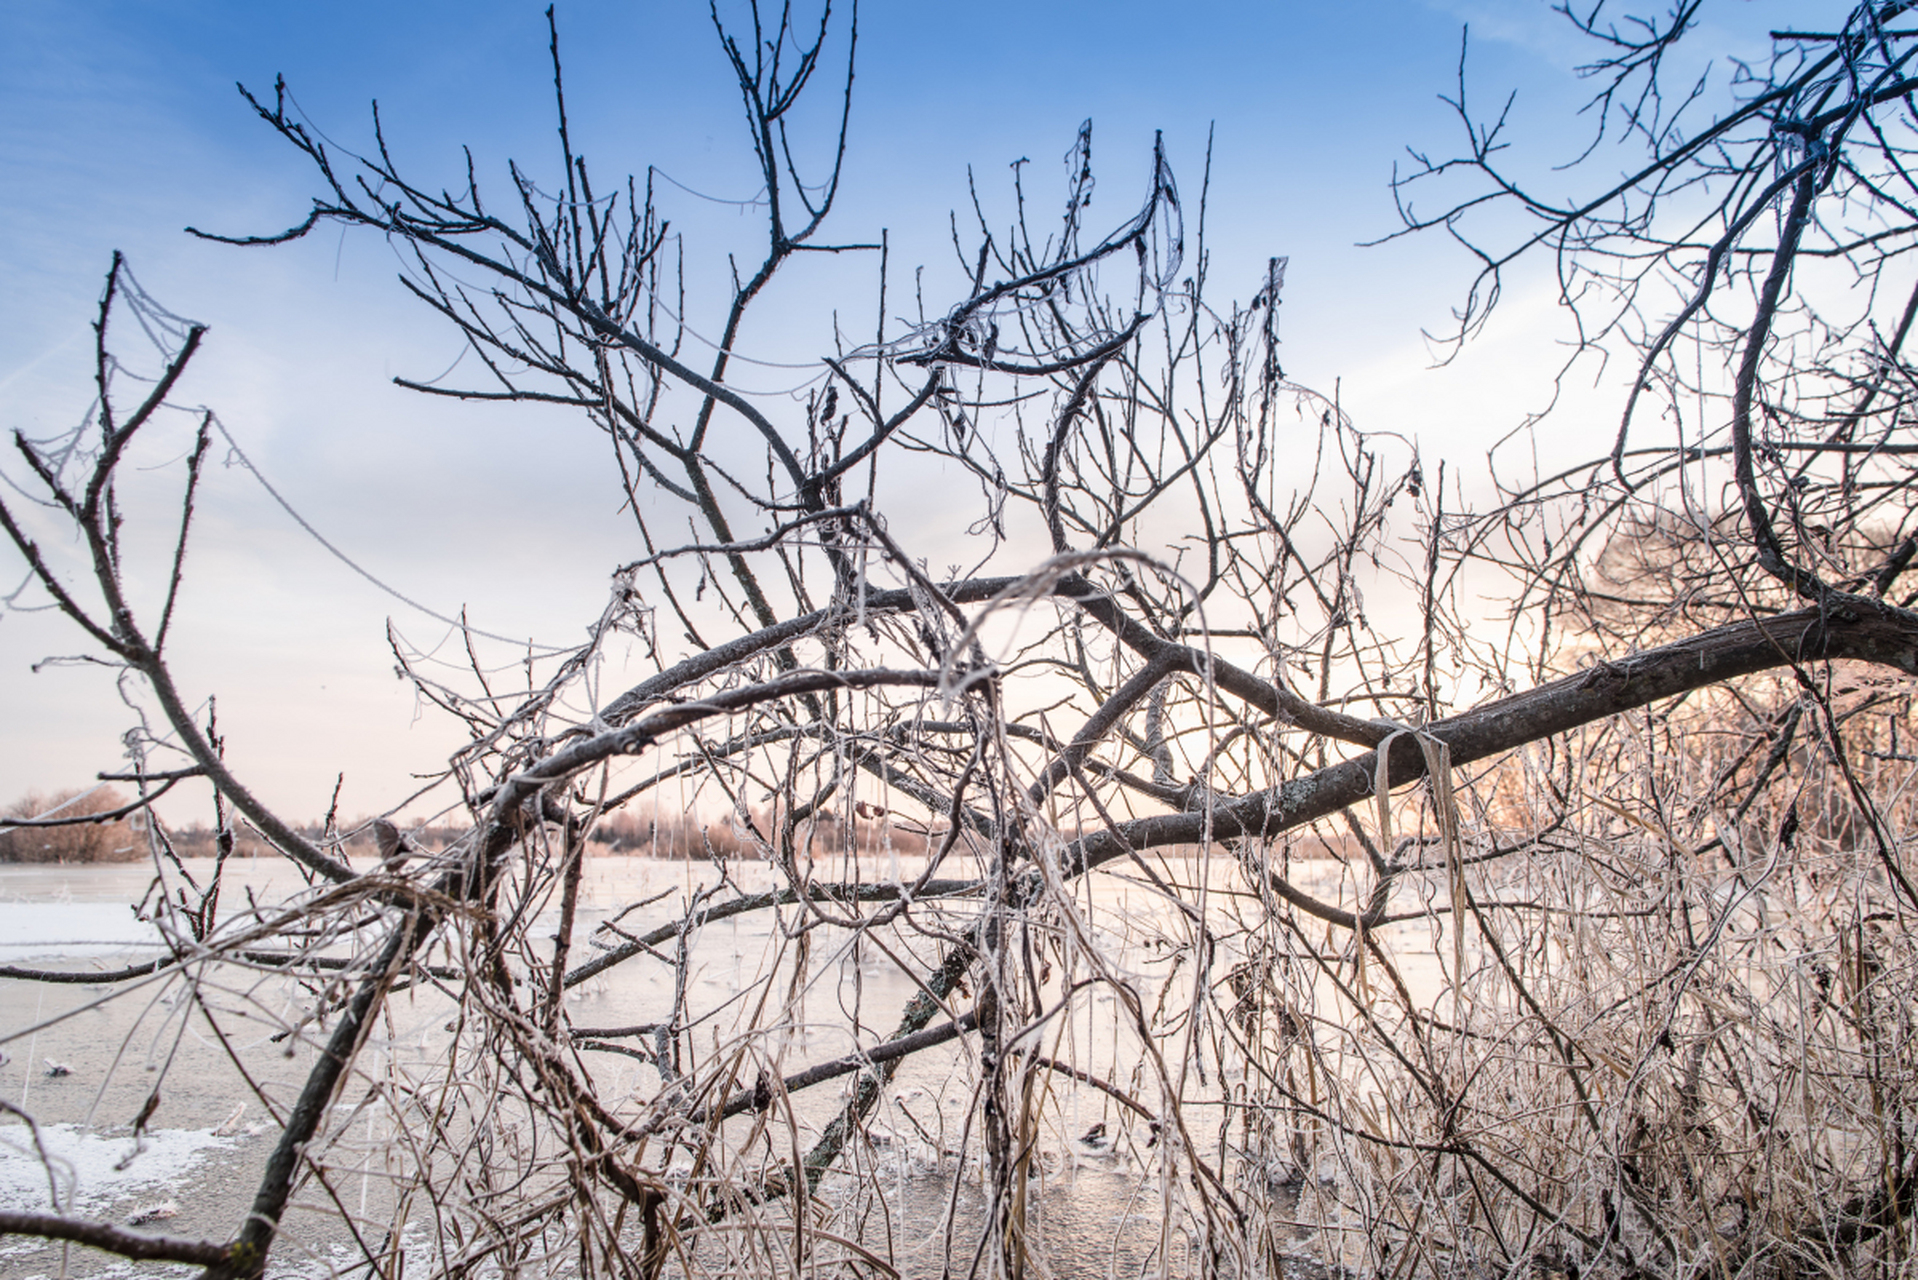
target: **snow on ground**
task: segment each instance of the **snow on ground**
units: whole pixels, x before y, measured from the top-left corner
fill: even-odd
[[[59,1212],[84,1216],[132,1200],[164,1202],[210,1153],[232,1150],[235,1138],[218,1136],[209,1130],[154,1130],[138,1145],[129,1132],[112,1137],[75,1124],[41,1125],[38,1135],[50,1161],[43,1163],[35,1148],[32,1130],[22,1123],[0,1125],[0,1209],[28,1212],[53,1212],[52,1187],[59,1191]]]
[[[0,901],[0,965],[62,958],[95,957],[162,945],[160,935],[152,924],[139,921],[125,903]]]

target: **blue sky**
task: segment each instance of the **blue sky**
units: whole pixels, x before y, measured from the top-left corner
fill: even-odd
[[[237,97],[235,80],[267,93],[280,73],[315,126],[351,148],[367,146],[372,98],[406,162],[455,181],[463,142],[497,186],[510,156],[539,176],[556,170],[543,3],[25,3],[0,4],[0,427],[40,436],[77,421],[89,402],[88,326],[111,251],[124,249],[144,286],[171,309],[211,325],[207,350],[177,400],[213,405],[275,486],[365,567],[443,612],[469,606],[478,625],[565,642],[598,610],[608,569],[632,551],[609,492],[581,491],[577,477],[604,470],[598,443],[575,423],[426,401],[389,385],[392,374],[432,378],[460,351],[395,283],[396,258],[377,238],[327,231],[282,250],[239,250],[188,239],[184,225],[255,234],[298,222],[312,192],[306,170]],[[849,168],[834,225],[846,240],[890,230],[896,263],[946,259],[946,211],[965,202],[968,165],[987,193],[1003,195],[1007,163],[1028,156],[1043,187],[1083,118],[1093,118],[1101,197],[1116,222],[1141,191],[1154,131],[1161,129],[1188,200],[1199,190],[1208,129],[1215,135],[1209,228],[1221,292],[1249,297],[1268,255],[1290,257],[1283,327],[1289,373],[1321,388],[1338,382],[1362,426],[1417,434],[1429,455],[1473,458],[1546,394],[1553,326],[1548,296],[1521,290],[1482,346],[1452,368],[1431,372],[1420,327],[1442,328],[1471,264],[1438,239],[1358,249],[1397,224],[1386,182],[1408,146],[1446,151],[1458,126],[1437,95],[1453,92],[1462,27],[1471,25],[1470,85],[1480,103],[1520,93],[1514,142],[1541,175],[1583,146],[1574,67],[1585,52],[1544,4],[1518,0],[1381,0],[1363,5],[1291,3],[1045,3],[976,0],[962,5],[863,5]],[[372,812],[399,800],[406,769],[430,767],[451,738],[391,675],[383,619],[426,641],[438,632],[316,549],[241,469],[223,465],[210,480],[178,662],[195,695],[218,691],[237,760],[270,800],[297,817],[321,812],[337,769],[348,771],[347,811]],[[657,166],[690,189],[745,198],[757,188],[733,90],[704,5],[561,0],[559,15],[575,141],[603,176]],[[27,789],[76,785],[115,760],[127,715],[99,670],[29,665],[80,648],[78,634],[48,614],[0,616],[0,803]],[[678,194],[665,202],[695,252],[752,229],[737,210]],[[1809,7],[1723,2],[1721,50]],[[21,568],[0,556],[10,590]]]

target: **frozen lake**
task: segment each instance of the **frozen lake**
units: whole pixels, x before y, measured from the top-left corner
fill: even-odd
[[[0,1208],[45,1211],[56,1197],[62,1210],[111,1221],[148,1217],[169,1235],[225,1239],[240,1218],[279,1129],[260,1096],[282,1104],[294,1095],[315,1061],[312,1035],[285,1037],[287,1027],[309,1025],[316,998],[312,982],[232,965],[192,986],[175,971],[118,983],[49,984],[0,978],[0,1098],[39,1121],[52,1182],[25,1125],[0,1116]],[[878,1147],[897,1157],[889,1168],[903,1274],[939,1274],[941,1225],[980,1212],[976,1188],[956,1159],[975,1099],[961,1083],[970,1047],[963,1038],[907,1060],[870,1124]],[[149,865],[0,868],[0,963],[86,971],[113,970],[166,955],[163,935],[128,906],[147,899],[155,874]],[[636,956],[573,989],[565,1006],[575,1032],[648,1024],[670,1013],[674,981],[686,983],[688,1011],[714,1041],[750,1020],[739,995],[789,959],[797,910],[754,912],[703,926],[681,975],[656,956]],[[1161,1211],[1132,1152],[1078,1140],[1123,1119],[1105,1095],[1055,1076],[1054,1126],[1040,1163],[1050,1174],[1036,1194],[1056,1246],[1127,1254],[1126,1232],[1152,1234]],[[892,958],[836,928],[812,931],[810,977],[775,1030],[756,1029],[766,1056],[785,1073],[883,1040],[918,985],[900,966],[936,963],[937,945]],[[585,863],[572,966],[599,954],[592,946],[676,920],[719,877],[712,864],[599,856]],[[1081,884],[1092,945],[1148,983],[1165,982],[1178,961],[1151,945],[1152,923],[1172,914],[1162,894],[1138,876],[1091,875]],[[363,1055],[374,1069],[429,1076],[449,1052],[452,1004],[439,992],[396,993]],[[1072,1015],[1078,1062],[1114,1080],[1128,1077],[1114,996],[1097,993]],[[275,1274],[325,1276],[359,1258],[334,1230],[290,1221]],[[365,1171],[354,1186],[332,1189],[352,1206],[377,1208],[385,1186],[380,1152],[395,1137],[396,1116],[374,1105],[355,1115]],[[276,903],[306,890],[294,866],[262,859],[229,861],[221,901]],[[614,1051],[582,1055],[601,1098],[651,1097],[662,1085],[652,1064]],[[1225,919],[1245,893],[1229,858],[1161,864],[1167,877],[1194,890],[1201,876]],[[0,1276],[59,1274],[60,1248],[0,1237]],[[815,1134],[841,1105],[843,1080],[791,1096],[794,1119]],[[1329,899],[1351,900],[1350,870],[1330,861],[1295,866],[1295,884]],[[922,869],[914,860],[871,860],[817,871],[818,878],[895,882]],[[730,868],[736,889],[753,893],[780,883],[773,867],[751,863]],[[145,1275],[144,1271],[76,1250],[70,1275]],[[148,1133],[136,1143],[131,1124],[158,1092]],[[194,862],[186,869],[204,884],[212,865]],[[550,905],[534,927],[544,937]]]

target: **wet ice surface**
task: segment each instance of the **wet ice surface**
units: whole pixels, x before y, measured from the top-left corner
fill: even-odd
[[[288,1106],[314,1063],[313,1043],[273,1037],[313,1009],[313,991],[290,978],[225,967],[196,1003],[177,980],[163,977],[118,984],[51,985],[0,979],[0,1098],[39,1118],[57,1169],[71,1168],[69,1212],[118,1224],[156,1205],[169,1210],[145,1228],[175,1237],[226,1240],[241,1220],[279,1129],[231,1059],[236,1056],[277,1105]],[[971,1046],[961,1040],[905,1061],[872,1122],[874,1144],[853,1154],[866,1196],[841,1174],[821,1188],[827,1210],[859,1213],[837,1224],[891,1255],[905,1276],[941,1274],[950,1230],[958,1274],[966,1272],[984,1208],[976,1132],[964,1137],[972,1099],[962,1083]],[[1128,1126],[1104,1096],[1055,1077],[1057,1118],[1030,1188],[1034,1248],[1134,1274],[1164,1249],[1179,1257],[1186,1245],[1170,1231],[1142,1125]],[[0,962],[99,971],[158,958],[157,933],[129,910],[153,880],[150,865],[0,869]],[[875,1043],[889,1034],[917,984],[872,948],[852,949],[847,933],[827,928],[813,933],[813,986],[782,1030],[758,1032],[759,1051],[783,1073]],[[689,898],[716,878],[710,864],[596,857],[586,864],[573,964],[594,956],[593,928],[610,917],[632,935],[679,918]],[[734,997],[792,943],[768,911],[706,925],[685,974],[692,1012],[745,1017]],[[566,1012],[575,1028],[618,1027],[655,1020],[668,1010],[672,971],[642,956],[612,969],[570,993]],[[396,996],[363,1053],[363,1062],[437,1071],[451,1042],[445,997],[420,991]],[[1154,984],[1166,976],[1171,957],[1144,955],[1134,935],[1108,930],[1163,909],[1163,899],[1138,884],[1100,877],[1093,933]],[[156,1275],[171,1269],[122,1263],[95,1252],[0,1237],[0,1277]],[[273,1275],[322,1276],[352,1268],[362,1256],[334,1225],[308,1220],[303,1233],[292,1219],[274,1256]],[[51,1205],[44,1171],[14,1125],[0,1145],[0,1208],[43,1211]],[[349,1133],[367,1152],[364,1170],[337,1188],[350,1209],[378,1204],[383,1185],[377,1151],[394,1136],[394,1115],[376,1106],[354,1114]],[[1116,1015],[1111,994],[1093,993],[1074,1014],[1077,1060],[1110,1080],[1127,1076],[1109,1029]],[[298,873],[285,863],[230,862],[222,901],[275,903],[303,890]],[[586,1054],[599,1094],[613,1104],[650,1097],[660,1086],[652,1067],[617,1054]],[[813,1135],[839,1110],[846,1078],[791,1097],[793,1116]],[[162,1095],[145,1151],[122,1171],[113,1168],[134,1146],[131,1124],[158,1085]],[[1307,891],[1350,900],[1343,867],[1311,867]],[[877,861],[832,870],[870,880],[910,879],[920,868]],[[771,867],[734,867],[740,889],[751,893],[777,883]],[[1095,1124],[1109,1125],[1113,1140],[1095,1148],[1077,1140]],[[46,1058],[71,1065],[71,1075],[47,1077]],[[1231,864],[1217,859],[1205,874],[1222,883]],[[342,1094],[341,1107],[358,1106],[365,1087]],[[663,893],[661,901],[624,915],[630,905]],[[416,1250],[432,1250],[424,1236],[408,1231]],[[189,864],[203,883],[210,865]]]

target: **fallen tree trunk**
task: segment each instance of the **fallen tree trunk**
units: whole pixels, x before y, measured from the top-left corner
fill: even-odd
[[[1918,675],[1918,615],[1861,597],[1841,596],[1828,607],[1738,622],[1587,670],[1422,727],[1423,733],[1445,744],[1455,765],[1476,761],[1668,698],[1748,675],[1810,661],[1856,660]],[[1270,836],[1328,816],[1374,795],[1379,763],[1376,749],[1258,793],[1198,810],[1138,819],[1087,835],[1067,847],[1066,873],[1077,874],[1137,849],[1249,836]],[[1390,739],[1387,778],[1395,789],[1424,777],[1425,756],[1413,732]]]

